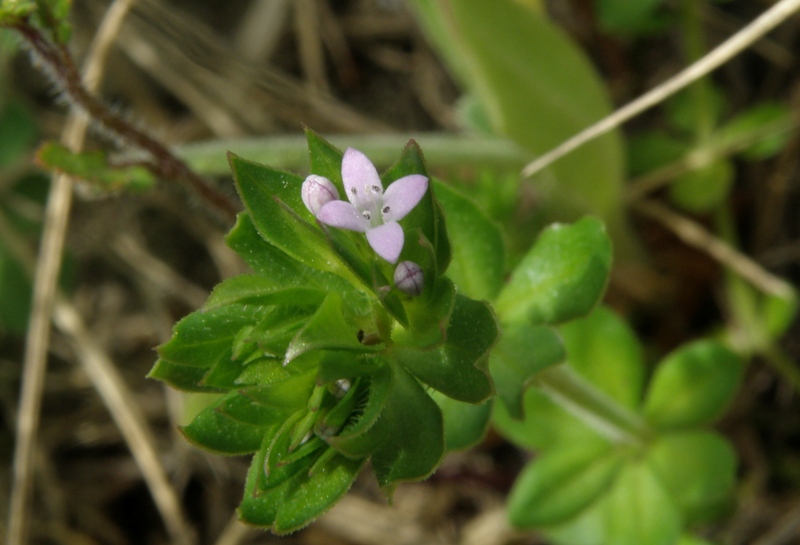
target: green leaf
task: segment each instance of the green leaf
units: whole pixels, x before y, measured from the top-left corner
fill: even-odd
[[[260,427],[271,427],[283,423],[291,414],[291,409],[283,409],[276,407],[268,407],[261,403],[257,402],[250,397],[238,391],[235,391],[227,393],[217,405],[217,410],[225,416],[242,423]]]
[[[444,424],[445,445],[447,452],[462,450],[475,446],[485,437],[491,417],[492,407],[492,400],[479,405],[458,401],[434,391],[431,396],[437,404],[442,412]]]
[[[670,200],[676,205],[692,213],[710,212],[723,203],[727,197],[734,180],[735,174],[732,162],[724,157],[714,161],[709,164],[678,176],[669,187]]]
[[[566,321],[589,313],[603,295],[610,271],[612,254],[611,243],[601,222],[595,218],[587,217],[571,225],[556,224],[544,230],[534,245],[513,272],[510,281],[500,293],[495,308],[504,324],[520,323],[527,320],[535,324],[554,324]]]
[[[27,331],[32,297],[32,290],[31,279],[23,266],[14,256],[11,252],[6,250],[5,246],[0,240],[0,331],[9,331],[18,335],[22,335]]]
[[[450,260],[451,248],[441,206],[434,194],[434,184],[430,182],[431,178],[426,168],[422,151],[414,140],[410,140],[403,150],[398,161],[382,174],[381,178],[385,188],[398,179],[411,174],[420,174],[429,178],[428,190],[417,205],[399,222],[406,234],[406,241],[399,261],[410,260],[419,264],[425,274],[426,282],[432,283],[446,270]],[[418,242],[420,238],[416,233],[418,229],[432,246],[436,262],[430,263],[429,250]]]
[[[36,119],[32,111],[21,102],[13,101],[0,110],[0,142],[4,142],[0,149],[0,168],[7,167],[18,161],[27,160],[26,155],[37,139]]]
[[[301,355],[311,351],[320,350],[341,350],[358,353],[376,352],[382,349],[383,345],[367,345],[360,342],[358,336],[359,329],[347,323],[343,314],[343,302],[340,296],[334,293],[329,293],[325,300],[314,315],[298,333],[287,348],[285,359],[287,364]]]
[[[632,136],[629,142],[628,158],[629,162],[629,169],[632,175],[641,175],[679,160],[691,151],[691,146],[685,140],[663,132],[652,131]]]
[[[252,459],[247,475],[243,499],[237,511],[239,517],[243,522],[257,526],[267,528],[273,525],[279,506],[288,487],[288,483],[264,493],[259,485],[265,478],[264,467],[267,452],[272,440],[272,435],[266,435],[263,440],[259,450]]]
[[[743,157],[751,161],[763,160],[777,154],[787,144],[794,123],[791,109],[785,104],[770,102],[764,102],[742,112],[724,126],[720,128],[715,136],[723,146],[728,145],[737,145],[741,142],[751,143],[741,152]]]
[[[206,311],[201,310],[188,315],[175,325],[173,337],[166,343],[158,347],[158,352],[161,359],[181,365],[209,368],[222,361],[230,361],[234,339],[241,329],[258,322],[269,308],[253,305],[233,304]]]
[[[342,196],[345,194],[341,171],[343,153],[329,142],[317,133],[306,127],[305,132],[309,151],[310,165],[310,172],[314,174],[328,178],[337,188]]]
[[[286,534],[297,530],[307,525],[331,508],[350,488],[363,467],[367,459],[352,459],[336,454],[313,468],[313,474],[302,473],[288,483],[288,487],[284,493],[272,529],[276,534]]]
[[[389,347],[386,352],[391,361],[399,363],[427,385],[457,400],[480,404],[492,395],[493,387],[488,370],[488,360],[489,352],[497,341],[499,334],[495,316],[487,303],[472,300],[460,295],[456,295],[455,303],[443,344],[426,347],[411,346],[397,343]]]
[[[499,291],[504,281],[505,245],[499,228],[478,207],[474,202],[443,183],[435,183],[436,194],[445,212],[452,245],[452,258],[448,271],[448,275],[463,294],[475,299],[493,299]]]
[[[537,156],[544,153],[611,112],[611,106],[603,81],[596,73],[587,57],[562,30],[548,20],[545,13],[528,9],[515,0],[494,0],[487,2],[468,0],[415,0],[411,3],[421,15],[420,22],[464,87],[478,97],[496,132],[509,136]],[[619,133],[614,131],[572,152],[569,157],[554,164],[539,179],[551,185],[559,204],[574,214],[593,212],[608,220],[610,225],[622,225],[623,152]]]
[[[711,518],[720,514],[722,508],[732,500],[731,494],[736,480],[736,455],[730,443],[724,438],[715,432],[701,430],[684,432],[668,433],[658,438],[648,453],[647,462],[676,504],[687,522],[692,523]]]
[[[594,386],[624,406],[630,409],[637,409],[641,403],[645,371],[645,366],[641,346],[634,332],[614,311],[600,305],[590,315],[563,325],[558,328],[565,344],[568,364]]]
[[[626,0],[595,0],[597,14],[601,27],[607,34],[627,36],[651,34],[665,29],[670,21],[668,17],[659,12],[658,8],[663,4],[663,0],[640,0],[633,2]]]
[[[259,404],[269,408],[276,408],[280,410],[297,410],[305,408],[316,382],[316,373],[314,368],[299,374],[286,376],[285,378],[276,377],[275,383],[259,384],[241,389],[241,393]]]
[[[127,190],[137,192],[142,192],[152,189],[156,182],[155,176],[144,166],[139,164],[128,165],[111,163],[104,151],[93,151],[76,153],[55,142],[47,142],[41,146],[37,153],[37,160],[44,168],[52,170],[79,178],[95,186],[102,191],[116,191]]]
[[[375,427],[379,427],[386,429],[386,440],[372,456],[372,466],[378,482],[388,496],[392,495],[394,489],[399,482],[423,480],[431,474],[439,464],[444,453],[444,439],[442,415],[437,405],[414,378],[398,365],[393,368],[393,385],[385,406]]]
[[[516,481],[508,499],[508,513],[512,526],[525,529],[554,525],[570,520],[591,504],[607,491],[622,468],[623,459],[607,442],[597,441],[551,450],[539,456],[526,466]]]
[[[490,371],[495,384],[498,396],[513,419],[523,418],[523,396],[532,379],[539,371],[563,361],[566,355],[561,339],[551,328],[543,326],[535,326],[523,323],[505,327],[498,344],[492,351],[490,358]]]
[[[644,405],[644,414],[652,424],[662,429],[672,429],[689,427],[710,423],[722,413],[736,392],[742,376],[743,366],[739,357],[724,346],[714,341],[697,341],[681,348],[670,354],[659,364],[652,379]]]
[[[225,401],[221,400],[200,412],[189,425],[181,428],[184,436],[196,445],[220,454],[233,455],[248,454],[258,450],[267,430],[269,429],[244,423],[233,419],[223,414],[219,407]]]
[[[786,332],[797,314],[798,308],[798,299],[796,291],[794,291],[784,296],[766,294],[762,306],[762,311],[764,318],[764,327],[768,335],[773,339],[777,339]]]
[[[237,189],[260,235],[267,241],[306,266],[336,274],[355,284],[371,285],[371,272],[365,262],[345,264],[333,250],[321,228],[313,222],[317,222],[302,202],[301,193],[302,179],[297,175],[272,169],[243,159],[231,153],[229,159]],[[333,235],[341,244],[351,234],[340,232]],[[349,266],[356,266],[356,277]]]
[[[264,306],[285,304],[300,305],[319,305],[325,297],[324,292],[318,289],[299,287],[286,287],[276,286],[274,279],[251,275],[239,275],[226,280],[216,286],[202,308],[206,311],[233,304],[240,304],[247,305],[251,304]]]
[[[146,377],[162,381],[179,390],[190,392],[223,392],[224,390],[219,388],[208,386],[202,382],[209,370],[206,368],[172,363],[159,358],[154,365]]]

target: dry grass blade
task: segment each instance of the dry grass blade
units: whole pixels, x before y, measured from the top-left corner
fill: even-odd
[[[274,68],[256,66],[243,60],[216,33],[190,14],[152,0],[141,0],[130,21],[120,32],[119,43],[128,55],[154,78],[182,99],[201,118],[213,128],[217,118],[226,118],[239,128],[251,133],[263,133],[273,117],[295,126],[299,118],[321,131],[380,132],[390,129],[385,124],[368,119],[326,93],[316,91]]]
[[[55,305],[53,319],[57,327],[69,337],[73,344],[82,366],[105,403],[139,466],[172,540],[177,545],[188,545],[195,542],[194,532],[184,517],[178,496],[170,484],[156,450],[154,440],[148,431],[145,419],[139,410],[137,401],[107,355],[93,340],[83,323],[76,309],[63,299],[59,299]]]
[[[775,27],[787,19],[800,8],[800,0],[781,0],[743,29],[706,55],[667,81],[574,136],[527,165],[522,171],[522,177],[529,177],[542,170],[557,160],[586,143],[616,128],[630,119],[664,100],[693,82],[711,72],[750,46]]]
[[[686,243],[700,250],[705,252],[766,293],[781,297],[791,297],[794,291],[789,284],[772,274],[746,255],[740,252],[692,220],[673,211],[665,205],[653,200],[640,200],[633,206],[637,211],[657,221],[666,227]]]

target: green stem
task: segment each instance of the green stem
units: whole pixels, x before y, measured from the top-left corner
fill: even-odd
[[[644,419],[636,413],[624,407],[581,377],[565,363],[544,370],[538,374],[534,380],[535,385],[544,393],[563,408],[581,420],[599,434],[615,443],[641,446],[647,443],[652,435],[652,432]]]
[[[681,16],[684,35],[684,55],[691,64],[706,54],[705,39],[701,22],[701,16],[702,0],[683,0],[681,7]],[[691,95],[694,108],[695,134],[695,139],[698,145],[708,141],[714,129],[713,105],[711,103],[711,88],[708,76],[699,79],[688,88]]]
[[[425,151],[426,161],[434,167],[502,167],[518,170],[531,156],[509,140],[501,138],[468,136],[457,134],[433,133],[416,134],[362,135],[336,135],[327,137],[333,144],[342,148],[350,146],[364,152],[377,166],[387,166],[396,161],[399,152],[411,138],[415,139]],[[248,159],[282,169],[303,170],[308,168],[308,151],[305,137],[300,135],[224,140],[219,140],[183,145],[176,150],[177,154],[196,171],[206,175],[225,175],[231,171],[225,154],[229,150]]]

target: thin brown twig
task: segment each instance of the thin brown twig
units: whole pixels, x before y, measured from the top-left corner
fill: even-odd
[[[76,107],[82,109],[89,118],[106,132],[132,146],[148,153],[153,159],[153,170],[163,179],[181,183],[195,193],[227,222],[233,222],[239,209],[229,198],[212,187],[207,180],[198,175],[161,143],[133,125],[121,116],[114,113],[101,101],[97,99],[83,83],[71,55],[65,45],[49,43],[38,29],[27,23],[21,22],[13,26],[23,37],[38,57],[49,69],[58,84],[61,85]]]
[[[657,201],[650,199],[642,199],[633,205],[635,210],[659,222],[671,231],[686,243],[702,251],[707,253],[764,292],[773,295],[781,297],[791,297],[794,291],[788,283],[769,272],[756,262],[707,230],[694,221],[674,211]]]

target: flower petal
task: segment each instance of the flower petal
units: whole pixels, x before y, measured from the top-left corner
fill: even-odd
[[[422,175],[417,174],[413,174],[401,178],[392,183],[386,190],[383,200],[384,203],[383,214],[384,221],[398,221],[404,217],[419,203],[426,191],[428,186],[428,178]]]
[[[318,211],[317,218],[320,222],[334,227],[361,232],[365,232],[371,224],[353,204],[340,200],[335,200],[324,204]]]
[[[375,167],[369,159],[361,152],[353,148],[348,148],[344,154],[342,162],[342,177],[348,200],[361,210],[370,210],[375,199],[383,193],[382,183]]]
[[[396,262],[403,248],[404,242],[404,233],[402,227],[396,222],[389,222],[366,231],[366,237],[370,245],[377,254],[388,262],[392,263]]]

